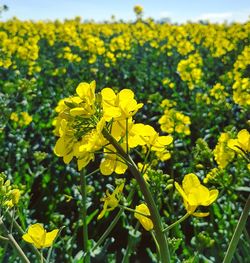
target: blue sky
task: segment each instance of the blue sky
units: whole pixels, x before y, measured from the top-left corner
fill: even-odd
[[[15,16],[22,20],[32,19],[33,20],[44,20],[48,19],[52,20],[57,19],[73,18],[76,16],[80,16],[84,19],[93,19],[97,21],[109,20],[112,14],[118,19],[131,20],[135,18],[133,11],[133,7],[138,4],[144,7],[144,17],[151,17],[155,19],[159,19],[169,17],[172,22],[184,22],[188,20],[196,21],[200,19],[208,19],[212,22],[235,21],[243,22],[250,19],[250,0],[137,0],[79,0],[0,0],[1,5],[6,4],[9,8],[9,10],[1,15],[1,20],[5,20]]]

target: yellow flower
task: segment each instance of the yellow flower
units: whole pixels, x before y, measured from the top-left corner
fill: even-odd
[[[41,224],[37,223],[30,226],[29,225],[28,232],[23,235],[22,238],[27,242],[32,244],[37,248],[39,249],[49,247],[52,245],[59,231],[59,229],[56,229],[50,232],[46,232],[46,231]]]
[[[153,223],[151,219],[146,216],[150,216],[150,212],[146,204],[141,204],[137,206],[136,206],[135,210],[136,212],[134,213],[135,219],[136,217],[144,228],[145,230],[149,231],[153,229]],[[144,214],[145,216],[141,215]]]
[[[19,201],[20,197],[21,194],[19,189],[13,189],[11,193],[12,195],[12,201],[13,205],[17,205]]]
[[[235,139],[230,139],[227,144],[228,147],[236,152],[241,154],[243,153],[244,155],[250,152],[250,136],[249,132],[245,129],[243,129],[237,134],[237,138]]]
[[[104,117],[106,121],[110,121],[113,117],[116,120],[121,120],[132,117],[143,105],[142,102],[138,104],[134,98],[134,94],[132,90],[126,89],[121,90],[116,96],[115,92],[110,88],[105,88],[101,91],[102,99],[102,104],[104,113]]]
[[[25,125],[25,126],[29,125],[32,120],[32,116],[31,116],[26,112],[21,112],[22,121],[21,119],[19,122],[19,123],[21,126]]]
[[[133,148],[139,145],[142,146],[146,145],[151,148],[150,149],[156,153],[160,160],[164,161],[170,158],[171,156],[167,148],[173,141],[173,137],[169,135],[167,136],[159,136],[159,135],[152,126],[139,123],[133,125],[128,134],[128,142],[130,147]]]
[[[134,11],[136,15],[141,15],[143,11],[143,7],[142,7],[138,5],[137,5],[135,6],[134,7]]]
[[[104,201],[103,209],[100,214],[99,214],[97,218],[98,220],[100,219],[105,215],[106,211],[111,211],[115,209],[119,204],[119,202],[122,196],[122,192],[124,187],[124,183],[122,183],[116,187],[112,194],[111,195],[107,189],[106,194],[106,196],[102,198],[101,197],[101,201]]]
[[[18,122],[19,119],[17,113],[16,112],[12,112],[10,116],[10,119],[16,122]]]
[[[103,175],[109,175],[113,173],[114,172],[117,174],[124,174],[128,167],[120,157],[116,154],[116,149],[113,147],[115,146],[109,145],[111,146],[107,146],[104,150],[105,155],[101,162],[100,166],[100,170]],[[125,144],[121,144],[122,148],[125,149]]]
[[[235,155],[233,150],[232,150],[228,147],[228,141],[230,141],[230,134],[226,133],[221,133],[220,138],[219,136],[218,142],[213,152],[214,153],[214,157],[219,167],[223,169],[224,168],[233,160],[234,156]]]
[[[209,213],[203,213],[195,212],[198,206],[208,206],[214,202],[217,199],[218,195],[218,190],[210,190],[201,184],[198,178],[195,174],[191,173],[186,175],[185,175],[184,179],[182,183],[182,187],[176,182],[175,181],[175,186],[176,188],[183,198],[185,207],[188,213],[198,217],[204,217],[209,215]]]

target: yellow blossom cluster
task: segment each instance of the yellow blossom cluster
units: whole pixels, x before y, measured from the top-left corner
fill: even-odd
[[[181,112],[173,108],[174,104],[176,103],[166,99],[161,104],[161,106],[165,108],[164,113],[159,120],[160,127],[163,132],[166,132],[171,134],[177,132],[175,133],[186,135],[190,135],[190,129],[189,127],[191,123],[190,118],[190,117],[185,115]]]
[[[134,11],[136,14],[137,15],[141,15],[143,11],[143,7],[138,5],[137,5],[135,6],[134,7]]]
[[[202,79],[202,68],[203,62],[201,56],[197,53],[189,55],[187,59],[184,59],[180,61],[177,67],[177,71],[179,72],[180,76],[183,81],[187,82],[189,89],[192,90],[196,87],[195,86],[200,84]]]
[[[29,115],[28,112],[22,112],[18,113],[16,112],[12,112],[10,116],[10,119],[14,122],[18,124],[18,126],[22,127],[24,126],[28,126],[32,121],[32,116]]]
[[[12,185],[11,186],[10,180],[6,180],[6,178],[5,174],[1,173],[0,174],[0,207],[2,208],[4,207],[11,208],[17,205],[19,201],[21,193],[20,190]]]
[[[235,155],[236,154],[237,154],[246,159],[248,163],[249,163],[249,157],[248,157],[250,150],[250,136],[249,132],[245,129],[239,131],[236,138],[232,138],[234,137],[228,133],[221,133],[220,138],[219,136],[218,142],[214,150],[214,156],[219,168],[223,169],[224,168],[232,161]],[[250,164],[247,166],[250,167]]]
[[[221,133],[218,139],[218,142],[213,152],[214,154],[215,161],[217,162],[219,168],[223,169],[224,168],[228,165],[228,163],[232,161],[234,157],[234,151],[233,151],[229,148],[228,147],[228,142],[231,138],[230,134],[225,132],[223,133]]]
[[[150,19],[143,21],[139,19],[133,24],[127,24],[119,22],[98,24],[91,21],[87,23],[82,23],[81,18],[77,17],[74,19],[62,22],[58,21],[39,21],[35,22],[29,21],[21,21],[16,18],[0,24],[0,67],[7,69],[19,70],[26,71],[28,75],[34,75],[39,73],[43,67],[45,46],[48,45],[49,50],[48,54],[56,54],[59,63],[55,63],[51,60],[51,67],[50,74],[55,76],[65,74],[63,60],[73,63],[87,63],[92,65],[101,61],[105,67],[110,67],[121,60],[128,60],[133,59],[138,46],[147,46],[157,49],[158,55],[169,57],[178,54],[178,62],[176,70],[179,72],[181,79],[187,83],[189,88],[191,89],[200,84],[205,74],[206,74],[201,56],[196,50],[197,45],[203,46],[212,57],[221,59],[221,62],[228,64],[228,53],[234,51],[238,52],[238,48],[239,42],[246,42],[248,38],[249,22],[242,24],[235,23],[229,26],[223,25],[209,24],[205,25],[201,24],[188,23],[184,25],[172,25],[167,23],[159,24]],[[246,45],[236,59],[233,65],[232,72],[232,79],[235,83],[240,78],[244,78],[244,74],[247,70],[249,65],[249,47]],[[143,8],[139,6],[135,6],[134,10],[138,17],[142,15]],[[170,87],[175,86],[172,81]]]
[[[234,102],[242,106],[249,106],[250,104],[250,78],[238,78],[233,85],[233,98]]]
[[[112,137],[116,140],[125,151],[127,151],[138,146],[148,147],[152,151],[162,160],[170,159],[170,154],[166,147],[172,143],[173,139],[171,136],[160,136],[152,126],[139,123],[135,123],[132,118],[143,105],[135,100],[133,91],[129,89],[122,89],[119,93],[115,93],[111,88],[103,88],[99,94],[95,93],[96,84],[94,80],[90,83],[80,83],[76,89],[76,95],[62,100],[58,104],[56,111],[59,115],[54,119],[55,133],[59,138],[56,143],[54,151],[57,156],[62,157],[66,164],[70,162],[74,156],[77,160],[79,170],[86,166],[91,160],[94,160],[95,152],[99,152],[103,149],[103,157],[100,166],[100,170],[103,175],[109,175],[113,173],[122,174],[126,171],[127,166],[122,159],[117,153],[116,149],[108,142],[103,131],[109,132]]]

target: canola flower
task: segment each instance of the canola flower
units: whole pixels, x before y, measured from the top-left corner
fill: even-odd
[[[219,193],[217,189],[211,190],[201,184],[198,177],[195,174],[191,173],[186,175],[185,176],[183,180],[182,185],[181,187],[178,182],[174,183],[177,190],[181,195],[183,199],[184,205],[188,213],[188,214],[199,217],[205,217],[209,215],[209,213],[197,212],[195,212],[198,207],[201,206],[208,206],[214,202],[217,198]]]
[[[118,154],[114,146],[110,145],[108,141],[103,134],[103,130],[108,131],[113,138],[117,141],[124,150],[128,151],[138,146],[144,146],[151,150],[160,160],[164,161],[170,158],[170,153],[167,148],[171,144],[173,140],[172,136],[160,136],[152,126],[134,122],[133,117],[136,113],[143,105],[135,100],[133,91],[129,89],[123,89],[116,94],[111,88],[103,88],[100,93],[95,94],[96,84],[94,80],[90,83],[82,82],[76,87],[76,95],[60,100],[56,109],[58,114],[53,123],[55,127],[54,133],[59,137],[54,148],[55,155],[63,157],[63,161],[67,164],[75,157],[77,161],[79,171],[83,169],[87,164],[95,158],[95,153],[103,150],[103,158],[100,164],[100,170],[103,175],[110,175],[114,172],[118,174],[122,174],[127,170],[127,165],[124,161]]]
[[[146,204],[141,204],[137,206],[136,206],[134,215],[136,219],[138,219],[141,224],[145,230],[149,231],[153,229],[153,223],[151,219],[150,220],[150,212]]]
[[[23,127],[23,126],[27,126],[31,123],[33,119],[32,116],[29,115],[28,112],[22,112],[18,113],[16,112],[12,112],[10,116],[10,119],[14,122],[18,124],[18,126]]]
[[[134,6],[134,11],[136,15],[141,15],[143,11],[143,7],[138,5]]]
[[[239,154],[243,154],[245,157],[250,151],[250,134],[246,129],[242,129],[237,135],[237,138],[235,139],[229,139],[227,143],[228,147],[233,150],[237,153]]]
[[[103,209],[100,213],[97,218],[99,220],[104,216],[107,211],[111,211],[115,209],[119,204],[120,200],[122,196],[122,192],[124,187],[124,183],[118,185],[115,189],[111,195],[107,189],[105,197],[101,198],[101,202],[102,200],[104,202]]]
[[[7,208],[13,208],[13,207],[18,205],[21,196],[21,192],[19,189],[12,185],[11,184],[10,180],[6,180],[6,176],[4,173],[0,173],[0,207]]]
[[[191,123],[190,117],[183,114],[183,113],[176,110],[174,108],[166,108],[163,115],[159,120],[160,127],[163,132],[166,132],[171,134],[175,132],[179,134],[188,135],[190,135],[190,129],[189,127]],[[161,105],[164,105],[168,102],[166,102]],[[171,106],[170,107],[174,104],[169,104]]]
[[[53,231],[49,232],[47,232],[41,224],[37,223],[36,224],[30,225],[26,233],[22,236],[23,240],[34,245],[36,248],[41,249],[51,247],[58,234],[59,230],[60,229],[54,229]]]
[[[230,139],[230,134],[228,133],[221,133],[216,146],[213,152],[214,154],[215,161],[216,161],[219,167],[219,168],[223,169],[224,168],[233,160],[234,156],[235,155],[233,150],[228,147],[228,142]]]

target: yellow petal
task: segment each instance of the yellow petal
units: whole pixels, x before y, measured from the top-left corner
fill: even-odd
[[[205,217],[209,215],[209,212],[204,213],[202,212],[196,212],[192,213],[193,216],[200,217]]]
[[[115,161],[108,159],[103,159],[100,165],[100,170],[103,175],[109,175],[113,173],[115,168]]]
[[[88,93],[88,92],[90,88],[90,87],[89,83],[83,82],[79,84],[76,89],[76,92],[81,99],[84,99]]]
[[[33,245],[34,242],[30,236],[29,234],[25,233],[22,237],[22,239],[29,243],[32,243]]]
[[[199,186],[200,184],[200,182],[198,178],[195,174],[191,173],[186,175],[185,175],[184,179],[182,183],[183,189],[186,194],[188,194],[192,188],[195,188]]]
[[[115,169],[115,173],[118,174],[124,174],[128,167],[125,163],[118,161],[117,161]]]
[[[102,99],[104,100],[111,101],[115,101],[116,99],[116,95],[114,91],[110,88],[105,88],[101,91]]]
[[[145,229],[145,230],[149,231],[153,229],[153,223],[151,219],[147,217],[135,212],[134,214],[135,218],[137,218],[141,224]],[[136,211],[146,215],[150,216],[150,212],[148,208],[145,204],[141,204],[141,205],[136,206]]]
[[[208,205],[212,204],[217,198],[219,193],[220,192],[216,189],[212,190],[210,190],[210,194],[209,203]]]
[[[250,150],[250,136],[249,132],[245,129],[244,129],[240,131],[237,136],[238,138],[238,140],[244,151],[247,152]]]
[[[83,157],[79,158],[77,161],[78,167],[78,171],[80,171],[85,167],[86,167],[91,160],[94,160],[94,154],[90,153],[88,154],[87,154]]]
[[[85,109],[81,107],[77,107],[75,108],[74,108],[70,110],[70,115],[73,116],[86,115],[87,114],[86,110],[83,110]]]
[[[188,200],[186,193],[185,193],[181,187],[178,182],[174,182],[175,187],[179,193],[180,193],[184,200]]]
[[[53,243],[58,234],[59,230],[60,229],[56,229],[50,232],[47,232],[46,235],[45,241],[43,247],[50,247]]]
[[[173,137],[171,136],[160,136],[157,138],[157,142],[162,145],[164,146],[169,145],[173,142]]]
[[[72,160],[74,155],[73,151],[72,151],[68,154],[63,156],[63,160],[65,164],[69,164],[71,160]]]
[[[41,224],[37,223],[33,225],[31,225],[28,229],[28,235],[30,236],[33,241],[34,245],[38,248],[44,247],[43,246],[45,241],[46,233],[46,232]]]
[[[58,139],[54,148],[54,152],[57,156],[61,157],[65,155],[66,153],[65,141],[63,137],[62,137]]]
[[[191,190],[187,195],[188,199],[188,203],[192,206],[207,205],[207,204],[209,201],[210,195],[209,191],[205,186],[201,185],[199,185],[199,186],[195,188],[191,188]]]
[[[124,89],[120,91],[118,95],[119,97],[119,101],[130,100],[134,98],[134,92],[132,90],[128,89]]]

